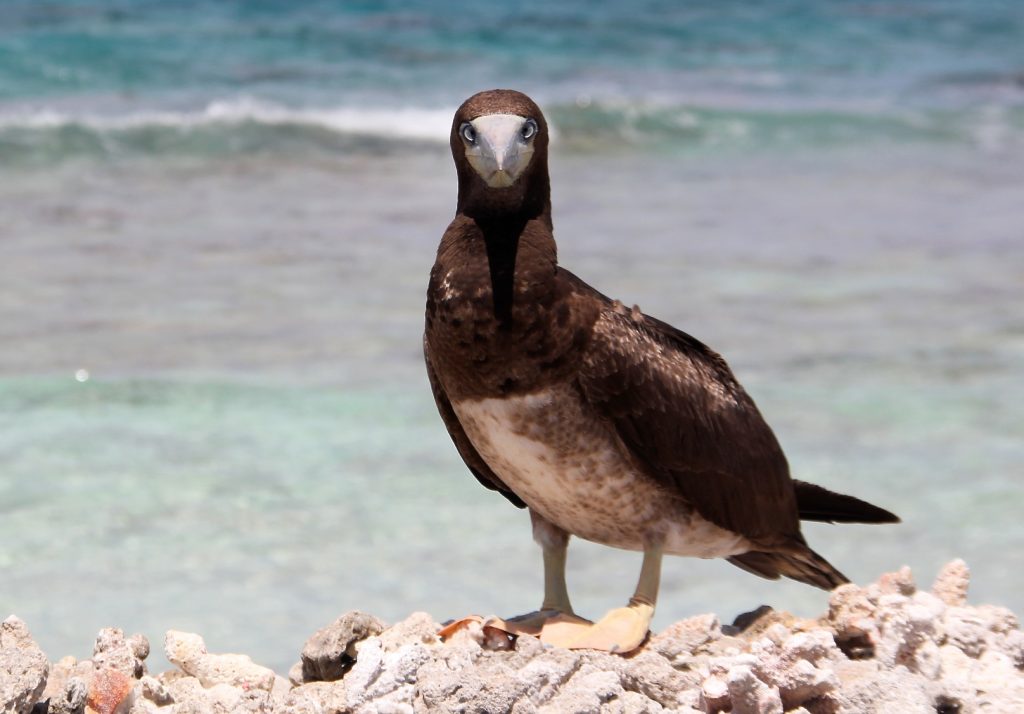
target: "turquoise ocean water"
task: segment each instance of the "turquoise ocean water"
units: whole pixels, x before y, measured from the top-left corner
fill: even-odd
[[[478,486],[461,464],[434,410],[419,355],[424,289],[437,242],[454,210],[455,180],[446,147],[449,120],[459,101],[479,89],[509,85],[535,96],[553,124],[554,219],[563,263],[606,292],[691,332],[723,353],[780,436],[796,476],[865,497],[901,514],[903,526],[806,527],[813,545],[857,581],[909,563],[925,585],[947,559],[965,557],[975,573],[973,598],[1024,610],[1024,153],[1024,6],[1010,0],[559,3],[112,2],[7,0],[0,5],[0,614],[19,613],[51,657],[87,655],[96,629],[113,624],[160,641],[166,628],[198,630],[213,651],[243,651],[283,672],[296,658],[306,635],[345,610],[359,608],[392,620],[423,608],[442,620],[469,612],[515,614],[538,605],[542,573],[526,515]],[[823,609],[826,596],[802,585],[761,581],[722,563],[675,559],[667,563],[656,626],[705,610],[726,618],[765,603],[810,616]],[[570,552],[570,586],[583,613],[598,614],[630,595],[639,557],[578,542]]]

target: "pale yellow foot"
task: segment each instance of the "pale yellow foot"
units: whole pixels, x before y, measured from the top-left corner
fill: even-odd
[[[572,641],[583,634],[594,626],[593,622],[573,614],[559,613],[560,614],[547,620],[538,636],[543,643],[557,647],[565,647],[565,642]]]
[[[571,625],[590,626],[591,622],[575,615],[554,609],[545,609],[506,619],[494,618],[489,619],[486,624],[502,629],[511,634],[536,636],[545,641],[545,634],[552,628],[559,628]]]
[[[653,606],[645,604],[633,604],[612,610],[597,622],[589,626],[575,626],[553,631],[549,638],[546,627],[541,636],[542,641],[555,646],[573,649],[592,649],[622,654],[633,651],[643,643],[647,636],[654,611]]]
[[[593,626],[593,622],[572,614],[549,608],[506,619],[495,617],[484,618],[477,615],[471,615],[454,621],[443,627],[437,633],[443,640],[452,637],[455,633],[468,627],[474,622],[486,630],[492,628],[513,635],[527,635],[537,637],[547,644],[555,644],[554,640],[561,642],[571,636],[579,635]]]

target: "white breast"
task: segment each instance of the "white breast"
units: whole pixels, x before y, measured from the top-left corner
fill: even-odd
[[[575,389],[565,386],[522,396],[458,401],[452,404],[469,439],[489,466],[528,506],[559,527],[583,538],[616,547],[639,550],[652,539],[663,540],[666,552],[701,557],[720,557],[750,550],[745,539],[703,520],[679,497],[636,469],[607,425],[588,410]]]

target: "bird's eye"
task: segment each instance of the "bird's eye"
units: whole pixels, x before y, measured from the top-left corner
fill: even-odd
[[[537,122],[533,119],[527,119],[521,130],[521,135],[524,140],[529,140],[537,133],[538,129]]]
[[[476,143],[476,132],[472,125],[468,122],[464,122],[461,126],[459,132],[465,142],[471,145]]]

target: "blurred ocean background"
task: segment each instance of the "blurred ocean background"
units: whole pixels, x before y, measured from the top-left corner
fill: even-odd
[[[0,4],[0,617],[17,612],[51,658],[88,655],[96,630],[110,624],[149,636],[157,653],[167,628],[200,631],[212,652],[238,651],[285,672],[309,634],[346,610],[361,609],[393,621],[421,609],[441,620],[469,613],[516,615],[540,604],[542,571],[526,515],[480,487],[464,468],[435,412],[420,357],[424,292],[436,245],[454,211],[456,183],[446,142],[451,115],[463,98],[483,88],[518,87],[540,102],[556,132],[552,157],[554,216],[562,263],[603,291],[693,333],[725,356],[775,429],[798,477],[860,496],[901,514],[899,527],[807,525],[813,547],[861,583],[907,563],[926,587],[942,562],[962,556],[973,569],[972,600],[1024,610],[1024,7],[1018,0],[784,0],[773,2],[287,2],[111,0],[3,0]],[[669,559],[655,627],[708,610],[726,620],[764,603],[810,616],[823,611],[828,596],[800,584],[759,580],[722,562]],[[595,616],[626,601],[638,573],[640,556],[578,542],[570,550],[570,586],[579,611]]]

